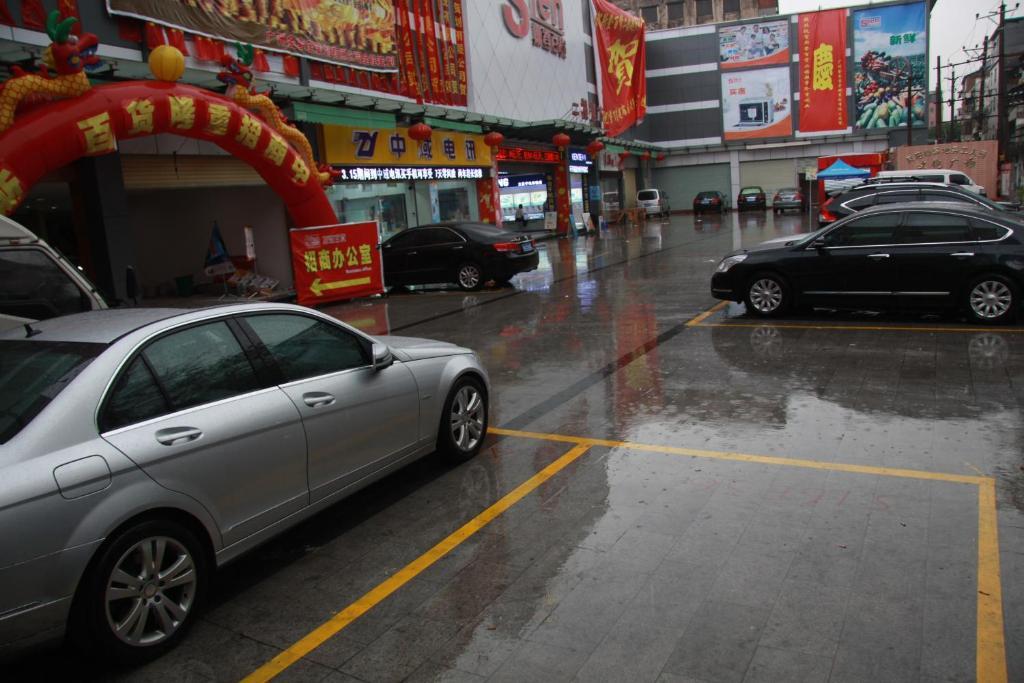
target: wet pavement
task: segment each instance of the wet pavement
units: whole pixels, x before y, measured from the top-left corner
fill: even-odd
[[[478,458],[455,468],[425,459],[370,487],[220,571],[206,612],[180,647],[150,665],[130,671],[88,670],[67,651],[31,656],[6,672],[14,679],[218,680],[265,679],[327,681],[927,681],[1024,680],[1024,325],[979,329],[952,315],[817,312],[768,323],[749,317],[740,305],[720,305],[708,295],[709,278],[719,258],[732,248],[806,230],[806,216],[745,214],[697,221],[690,216],[541,245],[541,268],[513,279],[513,286],[469,293],[434,287],[324,309],[368,331],[445,339],[477,349],[493,379],[491,438]]]

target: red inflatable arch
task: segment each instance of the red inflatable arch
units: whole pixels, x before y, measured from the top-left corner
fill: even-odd
[[[259,117],[221,95],[185,84],[154,81],[131,81],[94,87],[79,97],[47,103],[18,116],[13,126],[0,136],[0,210],[9,215],[18,207],[32,185],[49,172],[60,168],[84,156],[96,156],[117,151],[117,141],[163,133],[210,141],[253,167],[282,199],[297,227],[309,227],[336,223],[336,218],[324,191],[317,179],[315,168],[309,168],[290,144]]]

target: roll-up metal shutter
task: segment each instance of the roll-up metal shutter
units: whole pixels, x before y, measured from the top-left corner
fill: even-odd
[[[233,156],[207,155],[125,155],[121,156],[124,184],[127,191],[140,190],[191,188],[262,186],[266,184],[262,178],[251,166]]]

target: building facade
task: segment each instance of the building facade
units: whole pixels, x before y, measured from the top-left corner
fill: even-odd
[[[778,14],[778,0],[615,0],[616,5],[643,18],[649,29],[662,29],[756,18]]]

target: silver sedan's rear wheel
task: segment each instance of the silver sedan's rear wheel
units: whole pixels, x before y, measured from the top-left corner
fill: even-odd
[[[444,456],[453,461],[463,461],[475,456],[482,446],[488,423],[488,398],[483,385],[474,377],[463,377],[453,387],[445,403],[439,428],[438,449]]]
[[[781,277],[773,273],[758,273],[750,280],[747,290],[745,301],[748,311],[753,314],[765,317],[780,315],[790,306],[790,296],[787,285]]]
[[[976,279],[969,287],[967,304],[971,316],[976,322],[987,323],[999,323],[1006,322],[1014,318],[1019,304],[1016,289],[1010,281],[997,274]]]

